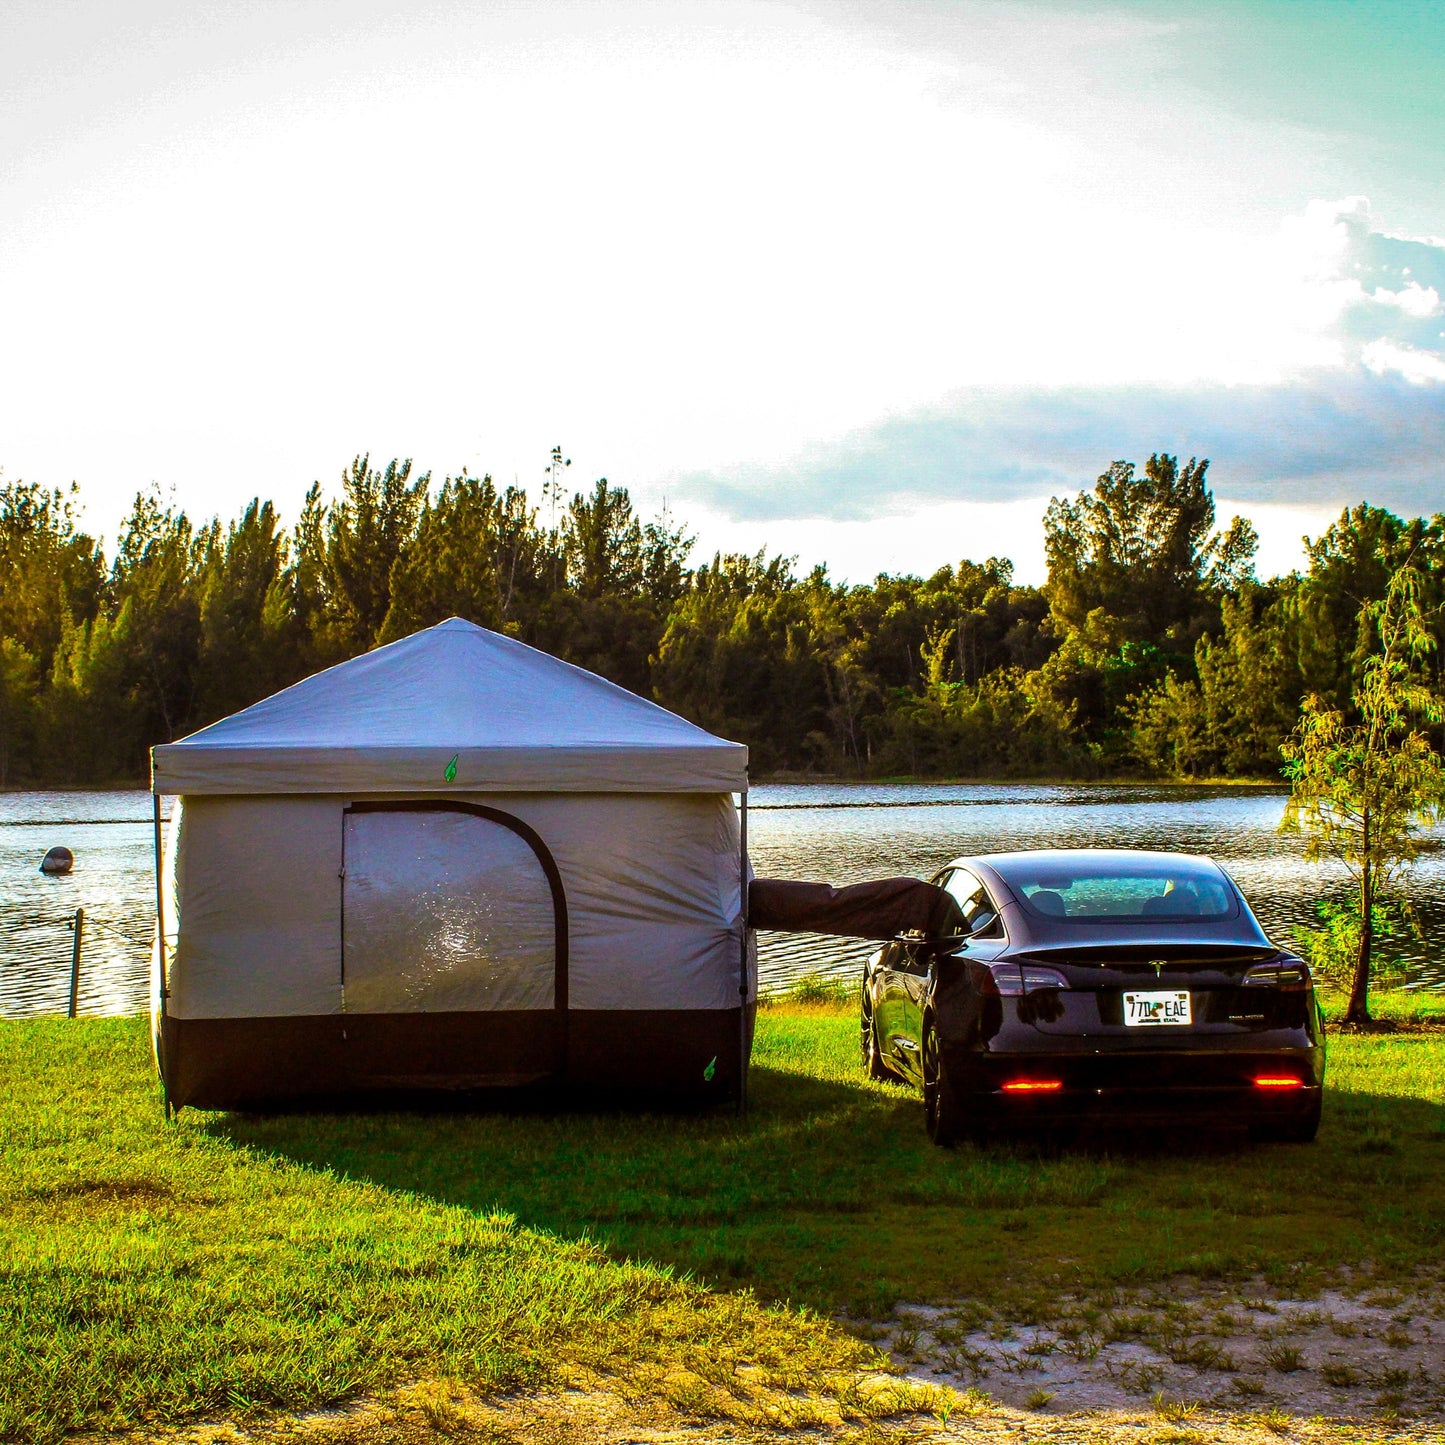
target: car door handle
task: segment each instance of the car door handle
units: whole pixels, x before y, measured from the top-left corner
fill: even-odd
[[[917,1043],[909,1039],[900,1037],[895,1039],[894,1042],[896,1048],[912,1052],[917,1051],[919,1047]]]

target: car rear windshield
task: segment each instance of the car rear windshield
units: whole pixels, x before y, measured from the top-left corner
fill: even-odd
[[[1157,864],[1064,865],[1041,862],[1037,864],[1012,864],[1003,875],[1031,913],[1044,918],[1103,922],[1216,920],[1233,917],[1238,909],[1233,892],[1224,877],[1194,868]]]

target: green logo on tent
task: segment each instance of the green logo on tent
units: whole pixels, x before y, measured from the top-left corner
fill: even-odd
[[[711,1082],[715,1075],[716,1071],[716,1055],[708,1063],[703,1071],[704,1081]]]
[[[444,775],[445,781],[449,784],[455,780],[459,756],[459,754],[452,756],[444,771]]]

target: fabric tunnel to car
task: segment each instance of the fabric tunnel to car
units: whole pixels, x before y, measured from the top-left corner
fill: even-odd
[[[837,887],[824,883],[771,879],[753,879],[749,888],[749,923],[752,928],[773,931],[802,931],[881,940],[911,932],[935,939],[957,934],[963,927],[963,916],[955,899],[944,889],[914,878],[896,877]]]

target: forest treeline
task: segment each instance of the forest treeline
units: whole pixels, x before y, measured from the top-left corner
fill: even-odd
[[[598,672],[751,749],[753,775],[789,771],[871,776],[1273,776],[1306,694],[1347,709],[1373,639],[1359,621],[1362,601],[1382,596],[1392,569],[1410,557],[1425,576],[1427,617],[1445,597],[1445,517],[1405,519],[1364,503],[1347,511],[1308,547],[1307,569],[1265,582],[1254,576],[1255,535],[1245,520],[1218,529],[1206,463],[1158,453],[1142,468],[1116,461],[1087,491],[1051,502],[1044,520],[1048,578],[1042,587],[1016,585],[1009,560],[962,561],[925,577],[880,575],[871,584],[845,585],[778,555],[719,555],[692,565],[692,538],[669,514],[642,520],[625,489],[602,480],[567,499],[554,473],[539,502],[490,478],[413,476],[411,462],[355,460],[331,500],[314,484],[290,532],[269,501],[254,500],[236,520],[196,523],[152,493],[138,496],[110,556],[77,524],[78,496],[17,481],[0,486],[0,785],[113,782],[146,778],[150,745],[187,734],[321,668],[457,614]]]

